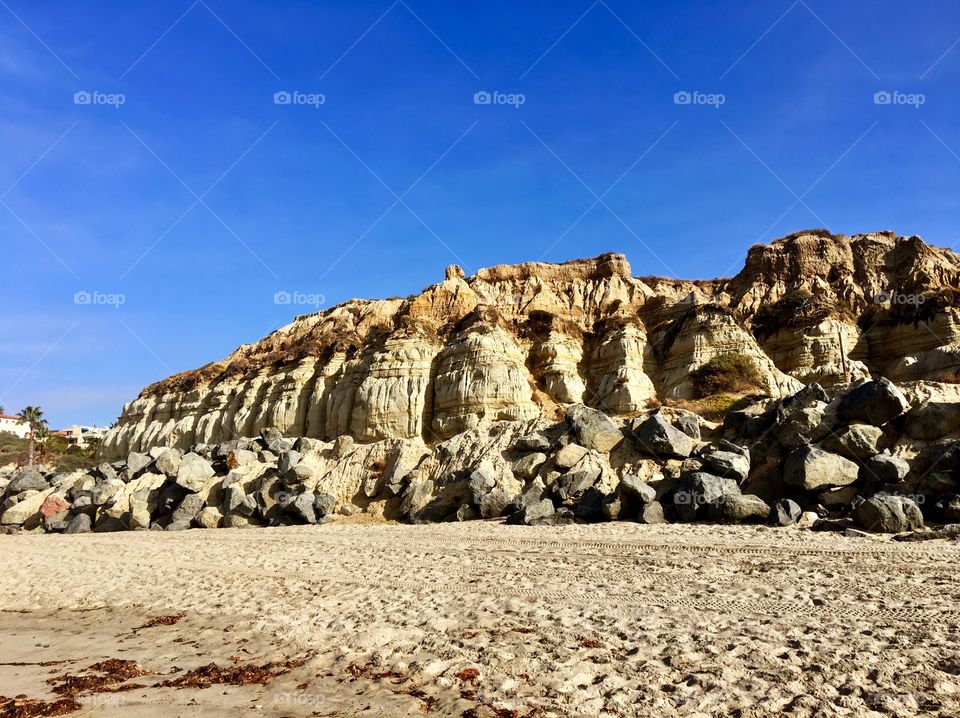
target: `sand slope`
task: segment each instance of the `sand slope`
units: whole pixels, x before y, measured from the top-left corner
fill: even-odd
[[[0,695],[52,699],[47,679],[111,658],[134,660],[153,674],[131,680],[146,687],[127,691],[76,696],[82,708],[71,715],[219,716],[251,711],[266,716],[441,715],[465,716],[584,715],[634,716],[713,715],[767,716],[960,715],[960,582],[956,577],[960,546],[953,543],[897,544],[884,539],[852,539],[800,530],[756,527],[607,525],[531,528],[476,522],[425,526],[334,524],[300,528],[0,537]],[[214,685],[208,688],[154,687],[212,661],[223,668],[289,661],[304,661],[261,685]],[[177,623],[133,630],[154,616],[184,613]]]

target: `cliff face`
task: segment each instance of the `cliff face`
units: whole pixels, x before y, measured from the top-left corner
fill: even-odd
[[[960,370],[960,256],[889,232],[846,237],[815,229],[751,248],[743,270],[731,279],[692,281],[633,277],[625,256],[613,254],[556,265],[536,263],[482,269],[468,279],[457,266],[448,267],[445,280],[407,299],[353,300],[319,313],[302,316],[254,344],[241,346],[225,359],[149,386],[128,405],[100,449],[107,459],[156,446],[185,447],[256,435],[265,427],[275,427],[287,435],[332,439],[346,434],[361,442],[411,438],[433,443],[499,420],[554,419],[571,403],[584,403],[616,416],[639,413],[656,401],[691,397],[690,372],[720,353],[739,352],[755,359],[772,396],[784,396],[815,380],[825,385],[842,380],[841,340],[851,378],[882,374],[894,380],[925,379]]]

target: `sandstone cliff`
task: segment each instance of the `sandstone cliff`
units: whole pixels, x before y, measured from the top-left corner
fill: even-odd
[[[445,280],[405,299],[352,300],[322,312],[302,316],[254,344],[242,346],[225,359],[153,384],[128,405],[100,447],[107,460],[158,446],[187,447],[255,436],[270,426],[289,436],[313,437],[328,441],[347,434],[361,444],[403,438],[430,445],[496,422],[558,419],[569,404],[583,403],[615,416],[636,415],[657,402],[691,397],[690,373],[716,355],[735,352],[753,357],[772,397],[787,396],[813,381],[827,386],[842,381],[841,341],[849,379],[881,375],[897,381],[935,379],[960,369],[960,255],[885,231],[850,237],[811,229],[750,250],[744,268],[732,279],[693,281],[633,276],[625,256],[613,254],[561,264],[530,263],[482,269],[467,279],[457,266],[448,267]]]

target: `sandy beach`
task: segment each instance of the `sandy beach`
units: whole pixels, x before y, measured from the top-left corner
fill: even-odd
[[[942,541],[914,544],[763,527],[605,525],[534,528],[477,522],[426,526],[349,524],[264,529],[1,537],[0,694],[36,711],[52,704],[74,716],[220,716],[248,713],[267,716],[437,715],[448,716],[634,716],[711,715],[767,716],[959,715],[960,711],[960,583],[955,576],[960,546]]]

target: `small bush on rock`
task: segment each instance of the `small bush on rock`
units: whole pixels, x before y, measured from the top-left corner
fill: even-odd
[[[727,353],[715,356],[706,363],[691,373],[691,380],[696,398],[703,398],[723,393],[744,393],[756,390],[767,390],[766,383],[752,358],[738,353]]]

